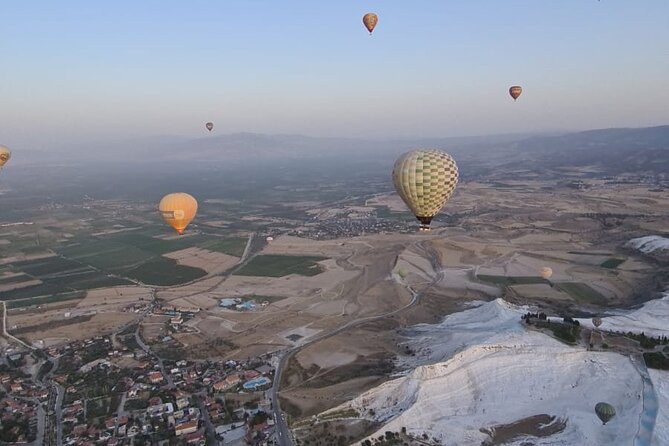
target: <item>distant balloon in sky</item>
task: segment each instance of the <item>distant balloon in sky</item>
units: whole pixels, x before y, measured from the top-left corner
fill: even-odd
[[[0,145],[0,170],[1,170],[11,157],[11,151],[6,146]]]
[[[395,163],[392,175],[395,187],[399,195],[421,223],[420,230],[428,230],[432,219],[442,208],[449,199],[456,188],[459,176],[458,169],[454,159],[448,154],[439,150],[429,149],[431,150],[416,150],[408,152],[400,156]]]
[[[595,317],[591,319],[593,324],[597,329],[602,323],[602,319],[598,317]]]
[[[195,198],[186,193],[172,193],[163,197],[159,204],[159,210],[165,222],[176,230],[179,235],[183,235],[185,229],[197,214],[198,204]]]
[[[616,414],[615,408],[611,405],[607,403],[603,402],[598,402],[595,407],[595,411],[597,415],[604,425],[613,418]]]
[[[207,129],[207,130],[211,132],[214,126],[212,122],[207,122],[205,126]]]
[[[371,35],[378,22],[378,16],[374,13],[368,13],[363,16],[363,23],[364,25]]]
[[[522,92],[522,87],[518,86],[513,86],[509,88],[509,93],[514,100],[515,102],[521,94]]]
[[[553,274],[553,270],[549,267],[543,267],[541,271],[541,277],[544,279],[550,279]]]

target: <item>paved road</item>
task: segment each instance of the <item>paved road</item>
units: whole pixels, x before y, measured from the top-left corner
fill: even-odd
[[[150,348],[143,341],[139,335],[139,324],[135,332],[135,337],[136,341],[141,348],[149,355],[155,357],[157,361],[164,378],[167,380],[169,390],[170,389],[174,389],[175,387],[173,379],[171,374],[167,373],[162,359],[158,355],[154,354]]]
[[[369,316],[351,321],[335,330],[314,338],[307,342],[299,346],[287,350],[279,354],[279,362],[276,368],[273,385],[271,391],[274,416],[276,421],[277,443],[280,446],[295,446],[287,424],[280,407],[279,396],[278,396],[282,373],[285,366],[289,359],[298,351],[320,341],[339,334],[351,328],[367,323],[386,318],[406,310],[418,304],[423,296],[434,286],[444,278],[444,274],[442,270],[437,256],[435,252],[425,246],[424,242],[419,242],[414,246],[421,249],[429,258],[432,266],[436,274],[432,281],[423,289],[419,292],[415,292],[411,287],[408,287],[413,296],[411,302],[405,306],[393,311],[384,314],[373,316]],[[363,271],[364,276],[367,271]]]
[[[21,345],[30,350],[36,350],[36,347],[27,344],[21,340],[15,337],[7,332],[7,310],[5,301],[1,301],[3,314],[2,321],[2,334],[8,339],[20,344]]]
[[[201,413],[201,417],[204,422],[205,428],[206,430],[207,444],[213,446],[217,446],[220,444],[216,437],[215,430],[204,402],[203,398],[206,394],[206,392],[202,392],[195,395],[198,407]]]

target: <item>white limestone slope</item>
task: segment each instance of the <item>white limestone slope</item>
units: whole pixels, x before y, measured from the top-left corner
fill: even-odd
[[[519,318],[527,309],[513,306],[500,299],[492,302],[446,317],[442,323],[434,326],[416,326],[409,334],[415,336],[416,342],[410,345],[419,351],[417,363],[423,363],[404,376],[385,383],[335,410],[353,406],[362,416],[383,422],[383,426],[371,436],[377,437],[387,431],[399,431],[404,427],[411,433],[418,435],[425,433],[446,445],[480,445],[487,437],[479,429],[508,423],[539,414],[553,415],[568,420],[563,432],[544,438],[518,438],[508,445],[520,445],[526,440],[535,445],[606,445],[632,444],[639,428],[639,419],[642,409],[642,379],[628,357],[608,352],[589,352],[581,348],[570,347],[538,332],[525,331]],[[594,404],[604,400],[616,406],[617,417],[604,427],[594,413]],[[654,436],[663,441],[669,434],[669,425],[663,426],[659,418]],[[666,402],[669,389],[658,389],[660,401]]]
[[[647,236],[633,239],[628,242],[627,245],[634,248],[639,250],[644,253],[648,254],[658,250],[669,250],[669,238],[653,235],[655,236]]]
[[[606,317],[602,317],[602,323],[600,327],[602,330],[640,333],[644,333],[649,336],[669,336],[669,291],[666,291],[662,298],[653,300],[647,302],[640,308],[628,311],[620,311],[615,315]],[[582,326],[593,328],[591,319],[578,319]]]

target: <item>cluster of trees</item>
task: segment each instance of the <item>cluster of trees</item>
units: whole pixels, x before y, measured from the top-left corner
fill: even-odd
[[[361,446],[391,446],[395,445],[400,446],[407,446],[411,444],[411,440],[420,439],[423,444],[430,440],[428,434],[424,433],[419,437],[407,433],[406,427],[402,427],[400,432],[385,431],[385,434],[371,440],[367,439],[360,443]],[[439,444],[439,441],[435,438],[432,439],[433,444]]]
[[[564,317],[563,320],[564,323],[567,323],[576,326],[580,326],[580,322],[577,320],[575,320],[571,317]]]
[[[624,333],[620,332],[616,332],[624,336],[639,341],[641,348],[652,349],[659,345],[665,345],[669,344],[669,338],[666,337],[668,336],[649,337],[645,335],[645,332],[638,334],[631,332]]]
[[[521,320],[523,320],[527,323],[529,324],[530,323],[530,319],[535,319],[544,320],[548,319],[546,314],[542,312],[538,313],[533,313],[529,312],[521,316]]]
[[[14,443],[19,442],[19,440],[31,442],[35,440],[37,432],[29,427],[29,421],[27,418],[11,419],[8,418],[3,421],[0,427],[0,441],[8,443]]]

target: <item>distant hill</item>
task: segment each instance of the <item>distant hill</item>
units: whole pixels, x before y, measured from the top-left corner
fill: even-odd
[[[511,147],[519,154],[526,154],[530,165],[541,167],[548,165],[558,167],[581,166],[594,166],[609,174],[632,172],[669,173],[669,126],[660,126],[647,128],[625,128],[594,130],[549,137],[532,137],[516,143]]]
[[[595,130],[555,135],[530,135],[526,134],[439,138],[413,138],[378,140],[346,138],[322,138],[299,135],[272,135],[252,133],[213,135],[193,139],[169,136],[90,143],[67,147],[67,152],[57,150],[32,154],[28,151],[16,154],[16,162],[31,158],[44,164],[65,163],[112,162],[116,164],[170,163],[179,162],[183,167],[213,164],[235,166],[249,163],[258,164],[271,164],[277,162],[287,166],[295,162],[319,163],[328,160],[340,160],[353,165],[356,161],[372,162],[386,169],[400,153],[416,148],[440,148],[452,154],[468,175],[486,175],[500,169],[525,169],[537,172],[557,168],[592,167],[596,175],[610,175],[628,172],[657,174],[669,172],[669,126],[644,128],[622,128]]]

